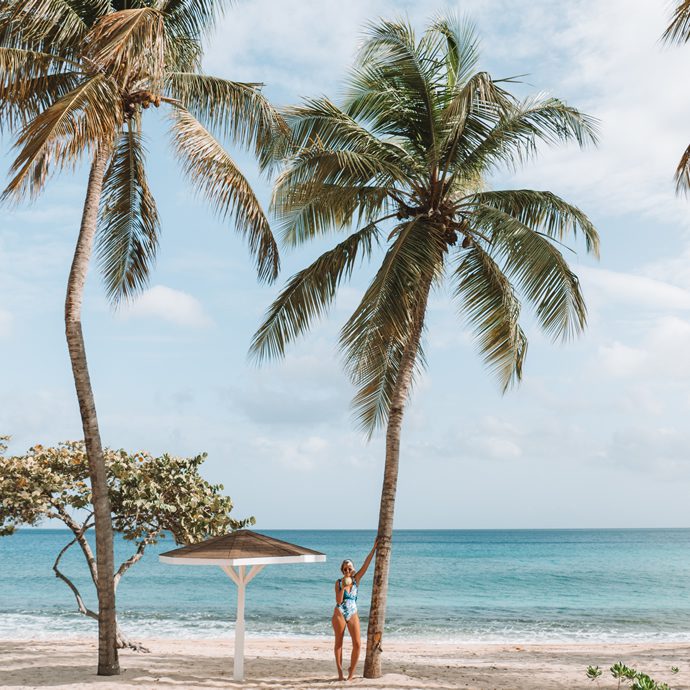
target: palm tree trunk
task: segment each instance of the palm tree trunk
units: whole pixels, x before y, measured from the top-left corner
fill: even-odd
[[[90,474],[96,538],[97,586],[99,608],[98,615],[99,642],[98,675],[116,675],[120,673],[117,648],[117,631],[115,602],[113,536],[111,509],[106,481],[107,477],[92,388],[89,375],[81,323],[81,309],[85,282],[93,246],[108,151],[103,145],[95,154],[90,173],[80,230],[68,281],[65,308],[65,322],[66,336],[81,416]]]
[[[374,577],[367,633],[367,646],[363,677],[372,679],[381,677],[381,644],[384,628],[392,539],[399,462],[400,440],[404,410],[412,383],[415,363],[420,344],[431,281],[429,280],[422,290],[408,342],[403,353],[396,383],[392,396],[386,434],[386,449],[384,474],[379,514],[378,535]]]

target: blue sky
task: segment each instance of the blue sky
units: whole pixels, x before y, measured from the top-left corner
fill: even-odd
[[[585,209],[602,234],[602,261],[572,255],[590,309],[588,331],[575,343],[553,346],[527,321],[530,349],[522,385],[504,396],[477,356],[447,294],[433,294],[428,321],[429,368],[414,393],[404,428],[396,524],[400,528],[688,526],[690,371],[690,202],[674,196],[672,172],[690,137],[685,77],[690,48],[664,48],[657,43],[669,15],[664,3],[581,0],[563,4],[493,0],[458,3],[310,0],[243,0],[229,14],[208,44],[206,71],[237,80],[266,82],[265,92],[278,106],[321,94],[337,97],[366,20],[406,14],[419,29],[438,11],[449,8],[471,16],[482,35],[483,67],[497,77],[528,73],[520,93],[546,91],[601,119],[601,143],[597,149],[544,149],[534,164],[491,180],[491,187],[549,189]],[[290,351],[285,361],[258,369],[246,360],[250,338],[279,286],[324,245],[283,255],[283,273],[274,287],[258,286],[246,249],[227,224],[218,223],[189,190],[166,149],[163,120],[154,113],[148,120],[150,177],[162,220],[161,250],[148,293],[116,314],[108,306],[96,269],[90,274],[84,311],[84,327],[103,440],[110,446],[179,454],[210,453],[203,470],[209,479],[224,483],[239,516],[255,514],[258,528],[375,528],[383,460],[382,435],[366,443],[348,411],[352,391],[340,367],[336,336],[372,271],[366,265],[341,295],[332,313]],[[13,434],[12,451],[82,436],[63,332],[63,295],[84,194],[84,171],[57,178],[37,204],[0,212],[0,350],[4,367],[0,392],[0,432]],[[233,151],[265,203],[270,195],[270,181],[260,178],[249,156]],[[4,138],[2,161],[7,169],[9,140]]]

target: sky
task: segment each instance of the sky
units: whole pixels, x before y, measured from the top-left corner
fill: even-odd
[[[690,96],[685,86],[690,47],[663,47],[659,42],[671,9],[666,3],[623,0],[423,2],[383,0],[242,0],[230,11],[208,43],[204,70],[225,78],[265,83],[264,93],[278,106],[323,94],[337,100],[367,21],[405,16],[420,30],[440,11],[453,10],[474,20],[482,40],[482,67],[498,78],[525,74],[517,93],[551,93],[601,120],[598,148],[543,148],[536,160],[519,171],[496,174],[489,187],[549,189],[582,208],[594,222],[603,240],[600,262],[584,256],[584,246],[567,256],[581,280],[589,310],[589,328],[575,343],[552,344],[526,319],[530,346],[521,386],[505,394],[483,364],[447,292],[432,294],[427,324],[428,368],[416,387],[405,417],[395,522],[397,528],[501,528],[688,527],[687,499],[690,457],[690,200],[675,197],[672,171],[690,139]],[[95,264],[89,276],[83,314],[85,338],[103,440],[111,447],[181,455],[209,453],[201,472],[211,481],[221,482],[235,503],[235,517],[256,516],[256,528],[376,528],[384,452],[382,433],[367,443],[348,408],[353,392],[342,369],[336,338],[375,266],[362,266],[329,313],[278,362],[258,367],[247,359],[248,344],[268,305],[289,276],[312,260],[328,243],[283,252],[281,277],[273,286],[258,285],[249,252],[228,223],[219,222],[192,193],[170,155],[161,116],[147,112],[149,176],[162,220],[161,248],[148,290],[135,302],[114,312],[108,304]],[[82,436],[63,329],[64,292],[84,197],[84,169],[57,177],[36,204],[0,209],[0,433],[12,434],[11,453]],[[270,198],[271,180],[260,176],[250,156],[229,147],[265,205]],[[4,171],[11,160],[10,138],[0,140]]]

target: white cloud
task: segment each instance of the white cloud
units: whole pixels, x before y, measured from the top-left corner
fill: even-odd
[[[50,388],[28,389],[13,387],[0,393],[0,434],[8,434],[12,436],[12,452],[22,452],[27,448],[37,443],[50,444],[63,440],[81,438],[83,434],[80,423],[78,405],[73,390]]]
[[[10,311],[0,308],[0,339],[8,338],[12,332],[14,319],[13,315]]]
[[[266,437],[258,437],[254,439],[253,445],[259,456],[271,461],[276,462],[291,470],[304,471],[312,470],[332,454],[331,445],[329,441],[319,436],[312,435],[304,439],[298,440],[278,440]]]
[[[587,267],[577,267],[577,273],[581,277],[587,298],[593,300],[601,306],[605,303],[614,304],[624,303],[629,305],[664,311],[671,310],[690,310],[690,291],[663,281],[641,275]]]
[[[609,445],[602,455],[605,462],[624,468],[648,472],[652,470],[659,476],[669,480],[679,476],[687,476],[690,471],[690,466],[687,460],[690,435],[687,430],[683,430],[670,426],[658,426],[646,425],[641,427],[621,429],[613,434]]]
[[[353,393],[342,367],[335,343],[310,340],[291,349],[283,360],[249,370],[236,385],[222,391],[222,397],[254,423],[271,426],[282,425],[313,427],[320,424],[349,423],[349,401]]]
[[[637,373],[647,360],[648,354],[643,350],[627,346],[619,342],[615,342],[609,345],[603,345],[599,347],[598,354],[598,363],[604,370],[608,374],[615,377],[629,377]]]
[[[481,452],[486,457],[497,460],[512,460],[522,456],[522,449],[514,442],[506,439],[495,437],[486,437],[477,440],[476,445],[477,450]]]
[[[563,13],[553,13],[551,3],[537,3],[541,10],[538,49],[553,58],[545,64],[554,94],[565,98],[602,121],[599,147],[579,154],[574,149],[543,151],[536,164],[518,175],[521,180],[577,195],[591,214],[595,209],[611,214],[641,213],[648,217],[688,225],[687,203],[675,198],[672,179],[675,166],[687,144],[687,93],[677,85],[682,81],[689,48],[662,48],[658,40],[668,20],[667,8],[660,3],[630,3],[626,0],[610,0],[604,3],[579,0],[568,4]]]
[[[429,14],[428,9],[408,2],[402,8],[400,1],[382,0],[350,0],[345,10],[340,0],[302,0],[288,5],[271,0],[254,0],[239,4],[228,13],[218,30],[206,53],[205,70],[219,75],[239,79],[265,81],[270,90],[279,89],[281,97],[310,96],[326,93],[332,97],[337,96],[335,84],[340,83],[353,58],[366,23],[380,15],[400,16],[403,12]]]
[[[492,416],[486,416],[476,421],[468,417],[468,425],[455,431],[454,437],[437,443],[433,448],[425,444],[418,447],[416,453],[426,456],[432,453],[454,459],[459,459],[475,462],[481,462],[486,460],[503,461],[515,460],[523,455],[522,443],[525,439],[522,431],[514,423]]]
[[[36,207],[23,208],[7,213],[6,221],[9,225],[30,223],[40,225],[44,225],[49,223],[53,226],[57,225],[64,226],[74,226],[76,236],[76,230],[79,226],[82,209],[80,205],[75,203],[74,205],[54,204],[46,204]]]
[[[650,321],[646,332],[635,347],[618,342],[614,342],[599,346],[597,357],[597,366],[610,376],[647,381],[648,385],[658,386],[675,384],[680,380],[690,380],[690,360],[687,355],[690,350],[690,322],[674,316],[663,316]]]
[[[132,303],[124,307],[120,313],[125,318],[135,318],[146,319],[157,318],[181,326],[195,328],[206,328],[212,324],[210,317],[206,314],[202,305],[197,299],[187,293],[160,285],[156,285],[146,291]]]
[[[653,278],[669,281],[690,291],[690,247],[687,247],[681,252],[670,257],[661,259],[649,264],[645,268],[645,273]],[[690,214],[690,207],[686,209],[689,216]]]
[[[686,378],[690,377],[690,359],[687,354],[690,350],[690,322],[676,317],[664,317],[659,319],[651,330],[647,338],[647,347],[653,359],[654,367],[651,373],[668,377],[669,379]]]

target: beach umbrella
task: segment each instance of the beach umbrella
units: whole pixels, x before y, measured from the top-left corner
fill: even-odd
[[[237,585],[237,615],[235,632],[234,679],[242,681],[244,677],[244,605],[246,585],[267,565],[326,562],[326,556],[319,552],[248,530],[238,530],[226,535],[209,539],[199,543],[189,545],[161,554],[159,558],[161,562],[177,565],[219,566]]]

